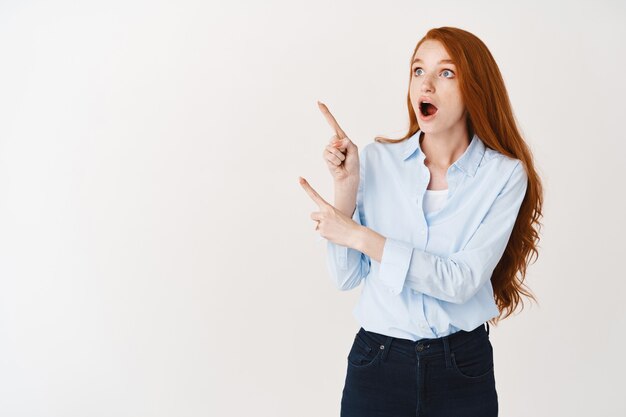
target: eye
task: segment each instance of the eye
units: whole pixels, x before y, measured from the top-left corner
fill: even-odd
[[[451,74],[448,76],[444,75],[445,78],[453,78],[455,74],[454,73],[454,72],[448,69],[444,69],[441,73],[442,74],[446,73]],[[420,67],[416,67],[413,71],[414,75],[421,75],[421,73],[417,73],[418,70],[423,72],[423,69]]]
[[[449,77],[443,76],[447,78],[452,78],[454,76],[454,72],[448,69],[444,69],[441,74],[446,73],[446,72],[451,74]]]

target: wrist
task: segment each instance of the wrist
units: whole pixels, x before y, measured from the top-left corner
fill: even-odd
[[[366,255],[371,259],[378,262],[381,262],[386,240],[384,236],[365,226],[359,225],[355,230],[352,244],[354,249]]]
[[[363,252],[365,248],[368,238],[369,232],[372,230],[367,227],[362,225],[357,225],[354,232],[353,236],[352,247],[358,251]]]
[[[335,181],[334,182],[334,187],[335,189],[346,190],[357,189],[360,181],[360,179],[357,175],[353,177],[349,177],[341,180]]]

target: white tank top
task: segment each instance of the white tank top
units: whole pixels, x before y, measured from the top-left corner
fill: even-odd
[[[425,194],[423,200],[423,208],[425,212],[434,212],[440,210],[446,201],[447,199],[448,189],[438,190],[430,190],[426,189]]]

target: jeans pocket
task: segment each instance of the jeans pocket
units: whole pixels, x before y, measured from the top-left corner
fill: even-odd
[[[494,368],[493,355],[493,349],[488,337],[481,336],[454,349],[451,353],[451,360],[454,371],[463,378],[475,380],[488,378],[493,375]]]
[[[375,341],[368,339],[359,332],[355,336],[351,349],[347,357],[347,360],[350,365],[357,368],[362,368],[369,367],[377,363],[382,351],[379,345]]]

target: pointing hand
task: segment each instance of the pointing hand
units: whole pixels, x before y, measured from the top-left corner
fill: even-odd
[[[300,177],[299,182],[310,197],[318,205],[319,211],[311,212],[311,219],[316,220],[318,224],[315,229],[319,232],[322,237],[327,239],[332,242],[347,247],[355,248],[354,247],[360,225],[330,204],[319,195],[303,177]]]
[[[323,152],[323,157],[333,178],[335,183],[346,182],[359,183],[359,159],[358,148],[347,136],[341,128],[334,117],[328,109],[326,105],[318,101],[318,106],[332,129],[334,133],[329,143],[325,148]]]

